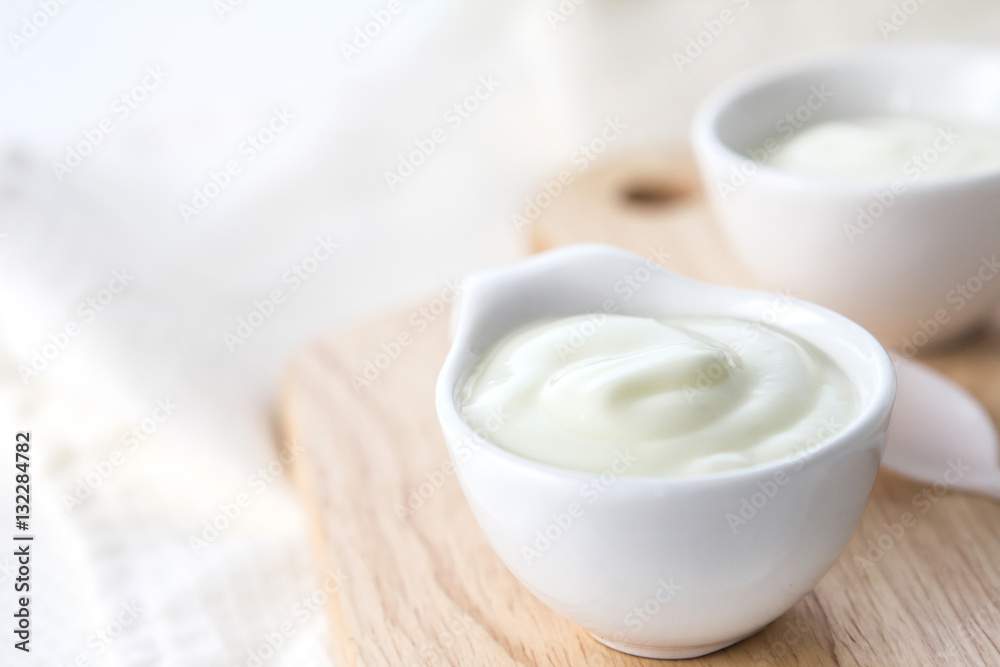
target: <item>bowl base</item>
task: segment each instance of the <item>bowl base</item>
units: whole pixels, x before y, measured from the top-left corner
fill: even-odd
[[[593,633],[589,633],[595,639],[606,646],[615,650],[640,657],[658,659],[685,659],[699,657],[722,649],[732,645],[756,633],[758,629],[750,633],[733,639],[717,643],[696,646],[674,647],[661,647],[633,644],[606,639]]]

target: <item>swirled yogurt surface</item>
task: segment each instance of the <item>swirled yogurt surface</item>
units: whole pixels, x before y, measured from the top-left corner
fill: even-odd
[[[618,315],[593,314],[534,323],[507,336],[491,348],[462,385],[459,398],[461,413],[468,424],[497,446],[528,459],[563,468],[596,473],[608,471],[633,476],[704,474],[742,468],[803,454],[841,430],[857,412],[857,392],[843,371],[824,353],[806,341],[765,324],[730,318],[680,318],[658,319]]]

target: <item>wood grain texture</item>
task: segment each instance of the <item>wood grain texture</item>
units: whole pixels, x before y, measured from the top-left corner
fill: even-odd
[[[529,249],[535,252],[579,242],[602,242],[620,246],[643,256],[654,256],[657,262],[667,268],[712,283],[752,287],[757,286],[751,275],[726,249],[726,242],[714,222],[701,189],[691,157],[686,152],[672,154],[623,159],[593,166],[581,176],[537,218],[518,225]]]
[[[490,549],[463,497],[452,470],[434,412],[433,385],[447,349],[447,312],[422,330],[409,318],[416,309],[386,316],[319,341],[295,359],[285,378],[280,414],[286,437],[304,449],[293,465],[296,483],[309,509],[321,577],[340,569],[348,579],[327,601],[337,665],[623,665],[660,664],[609,650],[543,606],[516,581]],[[1000,504],[986,499],[909,481],[882,470],[859,529],[830,573],[794,608],[758,634],[723,651],[689,661],[694,665],[1000,665]],[[672,247],[668,265],[702,279],[747,285],[746,273],[726,253],[682,157],[596,169],[567,192],[528,231],[534,248],[586,240],[612,241],[641,253],[654,244]],[[925,359],[982,399],[995,420],[1000,418],[1000,331],[990,329],[959,348]],[[351,379],[402,333],[412,340],[367,387],[353,387]],[[647,194],[638,207],[619,193],[636,183],[681,194],[657,206]],[[614,236],[614,217],[623,222],[620,242]],[[574,210],[588,221],[574,227]]]

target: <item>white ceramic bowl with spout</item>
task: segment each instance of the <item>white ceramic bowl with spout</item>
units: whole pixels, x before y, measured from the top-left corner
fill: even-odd
[[[436,384],[436,407],[462,489],[489,542],[514,575],[545,604],[613,648],[645,657],[686,658],[718,650],[754,633],[790,609],[833,565],[860,520],[878,471],[895,391],[894,371],[887,353],[868,332],[840,315],[812,304],[769,294],[712,286],[676,275],[626,251],[603,245],[579,245],[549,252],[469,278],[454,320],[453,342]],[[461,418],[456,398],[466,377],[487,350],[512,330],[540,319],[610,311],[637,316],[727,316],[771,324],[810,341],[840,365],[859,392],[859,415],[832,438],[790,458],[741,470],[687,477],[594,475],[545,465],[514,455],[488,442],[489,433],[476,433]]]
[[[798,174],[767,165],[780,143],[811,124],[856,115],[905,114],[933,119],[946,129],[950,122],[1000,126],[1000,50],[947,45],[861,49],[758,70],[722,88],[703,103],[692,127],[692,139],[706,191],[734,250],[765,283],[843,313],[910,357],[921,347],[940,344],[974,327],[995,312],[1000,296],[1000,169],[947,178],[923,176],[916,163],[901,162],[898,179],[837,179]],[[929,161],[946,142],[924,151]]]

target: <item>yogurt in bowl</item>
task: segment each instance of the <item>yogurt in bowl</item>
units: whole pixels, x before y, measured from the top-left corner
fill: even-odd
[[[493,416],[501,410],[508,415],[504,427],[491,433],[490,440],[507,451],[553,466],[597,474],[610,467],[621,450],[630,452],[629,475],[689,475],[738,469],[794,456],[807,444],[836,434],[856,413],[857,395],[849,380],[830,357],[811,344],[760,322],[722,317],[674,318],[662,319],[615,314],[573,316],[529,325],[501,339],[474,369],[461,390],[462,418],[475,429],[487,429]]]
[[[707,194],[735,253],[766,283],[845,314],[907,356],[955,338],[990,318],[1000,297],[1000,221],[1000,50],[944,45],[856,49],[756,70],[724,86],[703,103],[692,126],[692,140]]]
[[[939,120],[901,113],[895,114],[849,116],[804,127],[783,141],[768,164],[778,169],[807,176],[851,181],[859,179],[892,181],[906,179],[910,181],[956,178],[1000,171],[1000,125]]]
[[[832,566],[858,524],[877,475],[895,391],[894,369],[882,346],[861,327],[829,310],[795,299],[703,284],[663,270],[633,254],[607,246],[581,245],[544,253],[514,265],[470,277],[455,317],[453,341],[436,386],[436,407],[462,489],[489,542],[513,574],[540,600],[611,647],[645,657],[686,658],[718,650],[754,633],[791,608]],[[637,289],[615,290],[626,279]]]

